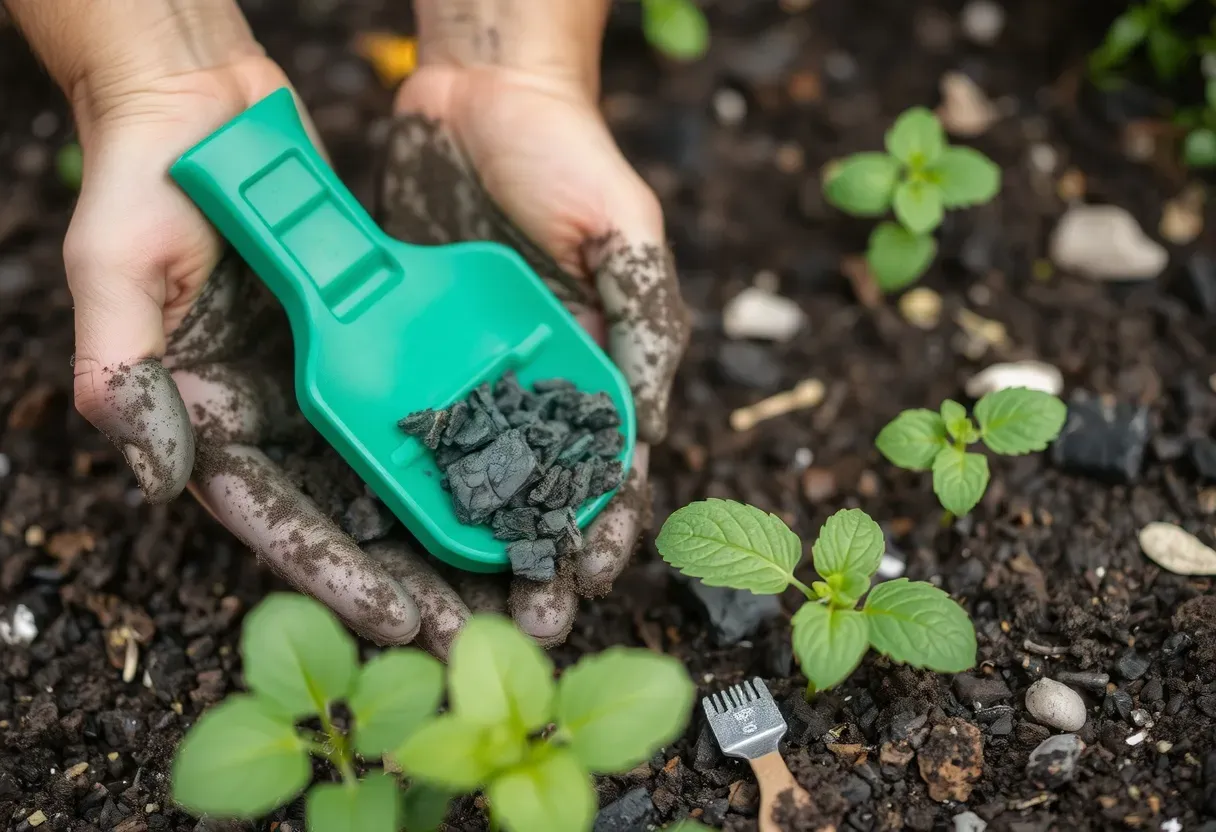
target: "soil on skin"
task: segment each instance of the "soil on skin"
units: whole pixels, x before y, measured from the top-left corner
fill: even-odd
[[[808,11],[782,12],[777,3],[719,0],[711,10],[715,43],[706,61],[684,68],[659,66],[639,38],[636,3],[619,8],[605,46],[604,114],[626,153],[662,198],[696,331],[677,384],[670,442],[652,458],[656,518],[705,495],[740,499],[781,514],[808,540],[833,510],[858,505],[884,524],[912,579],[935,579],[968,607],[979,633],[979,676],[1008,685],[978,711],[957,680],[868,658],[844,685],[806,705],[787,643],[796,597],[751,640],[721,648],[648,542],[609,598],[587,604],[556,660],[563,666],[612,644],[645,645],[681,658],[704,693],[757,673],[768,681],[790,720],[786,759],[817,802],[815,812],[784,811],[788,829],[945,830],[968,808],[997,830],[1100,829],[1216,829],[1216,627],[1211,580],[1171,576],[1141,556],[1136,533],[1149,520],[1174,521],[1211,543],[1215,503],[1178,437],[1211,434],[1216,415],[1216,321],[1175,285],[1195,251],[1215,252],[1212,232],[1172,253],[1172,267],[1162,279],[1114,286],[1042,271],[1047,236],[1064,207],[1057,182],[1066,171],[1087,200],[1124,205],[1155,235],[1165,200],[1181,192],[1186,178],[1164,161],[1131,162],[1124,153],[1127,119],[1144,111],[1138,95],[1094,96],[1078,79],[1082,59],[1116,9],[1097,11],[1090,0],[1034,0],[1008,5],[1008,22],[995,46],[976,47],[961,36],[954,0],[818,0]],[[52,154],[71,134],[64,106],[10,26],[0,30],[0,545],[0,605],[32,609],[40,633],[30,646],[0,646],[0,827],[26,832],[36,811],[50,830],[221,830],[169,808],[167,784],[174,744],[203,709],[242,685],[237,646],[242,614],[277,583],[190,499],[146,508],[122,459],[71,407],[72,309],[60,255],[74,195],[55,176]],[[1114,485],[1058,471],[1045,455],[993,461],[993,485],[973,517],[942,531],[928,476],[896,472],[873,452],[873,436],[899,410],[961,397],[964,380],[993,360],[1028,357],[1053,362],[1075,388],[1150,407],[1153,438],[1139,483]],[[1004,191],[990,206],[949,216],[940,236],[941,256],[926,281],[945,301],[941,323],[926,332],[905,322],[894,303],[862,305],[841,270],[841,257],[861,250],[871,224],[842,217],[822,201],[817,171],[832,157],[880,147],[883,131],[904,107],[937,104],[942,73],[965,70],[999,106],[1002,117],[972,142],[1004,167]],[[254,29],[296,82],[343,177],[368,204],[391,98],[348,45],[356,31],[409,26],[408,12],[383,3],[247,2]],[[755,831],[756,788],[744,765],[718,759],[698,718],[683,739],[628,775],[599,782],[603,806],[640,785],[652,795],[654,824],[692,815],[734,832]],[[1033,722],[1022,699],[1034,679],[1067,671],[1092,673],[1084,751],[1071,783],[1040,789],[1025,775],[1028,754],[1054,731]],[[756,346],[774,373],[725,373],[720,308],[764,270],[809,314],[809,325],[789,344]],[[738,434],[728,427],[729,412],[810,375],[827,384],[824,404]],[[341,513],[361,487],[332,455],[301,447],[289,465],[302,481],[339,486],[310,489],[327,512]],[[1008,344],[966,351],[959,322],[962,309],[1004,324]],[[255,825],[259,829],[303,829],[299,804]],[[484,829],[480,813],[467,799],[455,808],[451,829]],[[746,114],[729,124],[723,118],[741,94]],[[1035,167],[1051,151],[1059,162],[1054,175]],[[1135,679],[1128,650],[1150,662]]]

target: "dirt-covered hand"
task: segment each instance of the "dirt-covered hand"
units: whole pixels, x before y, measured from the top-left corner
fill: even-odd
[[[419,70],[398,92],[395,124],[389,135],[379,219],[386,232],[410,243],[437,244],[474,240],[495,240],[517,249],[593,335],[605,345],[630,382],[636,403],[639,439],[633,467],[619,493],[586,533],[586,548],[549,583],[498,580],[453,576],[453,587],[420,556],[392,546],[372,547],[387,569],[407,587],[422,611],[420,642],[440,655],[471,609],[508,607],[522,628],[545,644],[563,641],[577,612],[578,597],[604,595],[630,557],[649,512],[648,464],[650,444],[664,439],[670,386],[688,340],[688,314],[680,296],[673,262],[666,247],[662,214],[657,199],[621,154],[584,87],[543,75],[501,68],[430,65]]]

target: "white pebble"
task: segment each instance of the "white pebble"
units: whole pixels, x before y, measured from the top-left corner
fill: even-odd
[[[722,88],[715,92],[712,100],[714,112],[720,124],[732,126],[739,124],[746,117],[747,111],[746,99],[740,92],[732,88]]]
[[[1119,206],[1078,204],[1069,208],[1053,231],[1049,245],[1051,259],[1061,269],[1078,273],[1094,279],[1108,281],[1149,279],[1158,276],[1168,264],[1169,256],[1166,249],[1147,236],[1129,212]]]
[[[961,26],[968,38],[977,43],[990,46],[1000,35],[1005,25],[1005,12],[1001,6],[991,0],[971,0],[963,9],[961,15]]]
[[[38,636],[38,631],[32,611],[23,604],[18,604],[13,613],[11,620],[0,620],[0,640],[9,645],[17,646],[30,644]]]
[[[797,303],[783,296],[754,287],[748,287],[728,302],[723,311],[723,327],[727,336],[733,339],[753,338],[784,342],[794,337],[804,324],[805,315]]]
[[[1178,818],[1171,818],[1162,822],[1159,828],[1161,832],[1182,832],[1184,826]]]
[[[1032,145],[1029,150],[1029,160],[1032,167],[1038,172],[1045,175],[1050,175],[1057,169],[1059,162],[1059,156],[1056,150],[1048,144],[1040,142]]]
[[[824,59],[824,69],[826,74],[835,81],[846,82],[850,80],[857,74],[857,64],[854,58],[846,52],[837,50],[827,53]]]
[[[965,391],[970,398],[977,399],[988,393],[1015,387],[1023,387],[1059,396],[1063,388],[1063,376],[1059,369],[1048,363],[1031,360],[994,364],[984,369],[967,381]]]
[[[890,554],[884,554],[881,559],[877,572],[879,576],[885,579],[893,579],[901,577],[906,570],[906,565],[902,560]]]
[[[1064,731],[1072,732],[1080,730],[1085,724],[1087,716],[1085,704],[1080,695],[1070,687],[1051,679],[1043,678],[1034,683],[1026,692],[1025,704],[1032,717],[1041,724]]]
[[[953,823],[955,832],[984,832],[988,824],[974,812],[969,811],[965,811],[953,817]]]
[[[1139,535],[1140,546],[1146,555],[1164,569],[1175,574],[1187,576],[1216,576],[1216,552],[1193,535],[1173,524],[1162,522],[1151,522],[1142,529]]]
[[[940,90],[942,101],[936,111],[944,129],[950,134],[965,137],[975,137],[984,133],[1000,116],[999,110],[982,89],[966,75],[960,72],[946,72],[940,80]]]
[[[1142,730],[1126,738],[1126,743],[1130,746],[1136,746],[1142,743],[1148,737],[1148,731]]]

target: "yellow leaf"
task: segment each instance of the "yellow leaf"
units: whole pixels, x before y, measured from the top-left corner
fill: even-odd
[[[417,66],[417,47],[415,38],[386,33],[371,32],[359,35],[355,44],[355,50],[360,56],[369,61],[384,84],[389,87],[394,86],[410,75]]]

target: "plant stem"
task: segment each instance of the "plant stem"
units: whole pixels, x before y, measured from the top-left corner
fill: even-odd
[[[346,736],[335,728],[326,705],[320,712],[320,717],[324,733],[328,739],[329,752],[326,756],[339,770],[345,783],[350,786],[357,782],[352,759]]]
[[[805,699],[808,703],[813,701],[818,692],[816,687],[813,682],[808,682],[804,696]]]
[[[955,519],[954,514],[948,510],[944,510],[940,522],[941,528],[949,528]]]
[[[791,584],[801,591],[810,601],[815,602],[819,601],[819,598],[812,589],[802,582],[795,578],[791,577]]]

